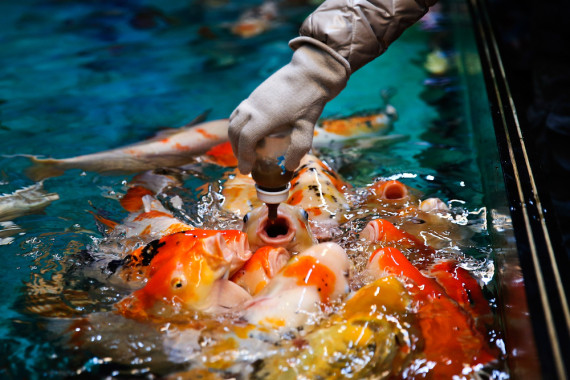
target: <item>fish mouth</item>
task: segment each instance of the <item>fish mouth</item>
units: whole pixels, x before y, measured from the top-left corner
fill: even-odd
[[[284,247],[295,239],[296,228],[291,217],[279,210],[277,218],[273,221],[269,221],[267,214],[263,216],[256,231],[259,238],[266,244],[271,246],[280,247],[278,246]]]
[[[408,194],[406,187],[403,184],[399,183],[394,182],[386,184],[383,193],[383,197],[388,200],[400,200],[405,198]]]

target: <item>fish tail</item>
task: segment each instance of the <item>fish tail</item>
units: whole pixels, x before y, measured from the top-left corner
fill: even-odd
[[[34,156],[28,156],[32,164],[25,172],[27,176],[31,179],[35,181],[40,181],[47,178],[59,176],[63,174],[64,170],[59,167],[60,160],[54,159],[41,159]]]

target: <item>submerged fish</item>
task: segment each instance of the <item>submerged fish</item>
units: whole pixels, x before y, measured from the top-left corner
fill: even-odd
[[[248,300],[251,296],[241,287],[227,279],[231,273],[241,267],[252,254],[247,247],[247,241],[240,231],[224,231],[196,230],[185,233],[180,233],[167,236],[155,243],[152,250],[134,256],[135,264],[131,267],[136,268],[140,263],[140,268],[144,268],[144,260],[149,261],[146,273],[148,280],[144,286],[116,304],[117,312],[129,318],[137,319],[176,318],[178,314],[190,311],[213,313],[226,312]]]
[[[111,150],[64,159],[41,159],[33,157],[31,159],[34,165],[27,170],[27,174],[32,178],[37,180],[63,174],[66,169],[79,169],[104,173],[130,173],[144,171],[162,167],[177,167],[191,162],[195,156],[202,155],[216,145],[228,140],[227,132],[229,123],[227,118],[179,128],[170,133],[163,133],[154,138],[131,145]]]
[[[55,193],[49,193],[44,190],[43,186],[43,182],[39,182],[33,185],[19,189],[9,194],[4,194],[0,195],[0,221],[9,221],[18,217],[39,212],[43,210],[54,201],[59,199],[59,195]]]
[[[232,33],[243,38],[250,38],[261,34],[270,29],[272,21],[276,18],[278,13],[277,4],[275,1],[264,1],[260,6],[249,9],[241,15],[231,28]]]

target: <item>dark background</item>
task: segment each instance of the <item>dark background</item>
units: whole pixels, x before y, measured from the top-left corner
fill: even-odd
[[[530,1],[526,0],[489,0],[489,9],[499,45],[508,82],[513,96],[529,158],[539,186],[539,196],[544,200],[545,210],[558,229],[557,234],[566,253],[566,259],[570,258],[570,1],[553,0]]]

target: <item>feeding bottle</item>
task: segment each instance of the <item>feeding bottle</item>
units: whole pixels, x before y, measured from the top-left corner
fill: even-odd
[[[277,216],[277,210],[280,203],[284,202],[288,199],[290,184],[289,182],[293,175],[293,171],[289,171],[285,169],[284,162],[285,154],[291,142],[291,128],[286,126],[280,128],[275,132],[267,136],[258,142],[256,149],[256,160],[252,169],[252,177],[256,183],[256,187],[258,199],[266,204],[268,208],[270,221],[274,221]]]

